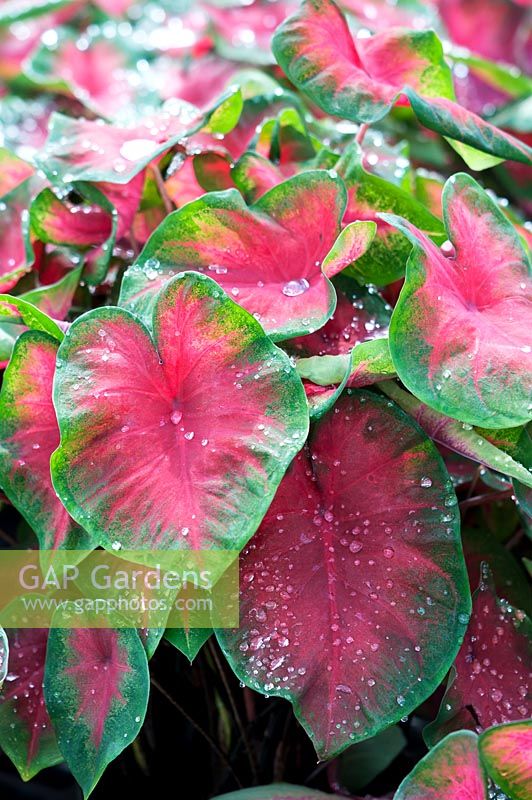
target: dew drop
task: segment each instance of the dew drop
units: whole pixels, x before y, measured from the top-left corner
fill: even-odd
[[[120,155],[129,162],[136,162],[146,158],[150,157],[157,146],[152,140],[139,138],[127,141],[120,147]]]
[[[292,280],[288,282],[283,286],[282,290],[283,294],[289,297],[293,297],[298,296],[302,294],[307,291],[310,287],[309,283],[306,279],[302,278],[297,280]]]

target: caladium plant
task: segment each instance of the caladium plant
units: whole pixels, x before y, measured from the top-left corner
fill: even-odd
[[[349,796],[359,800],[528,800],[532,795],[529,590],[532,505],[532,326],[527,179],[531,156],[529,126],[529,38],[524,0],[389,2],[382,0],[213,0],[137,3],[126,0],[11,0],[0,5],[0,784],[15,799],[24,795],[14,768],[40,799],[59,779],[66,792],[102,800],[117,789],[142,798],[179,777],[179,793],[202,800],[316,800]],[[179,564],[230,556],[201,595],[206,615],[150,617],[145,604],[132,621],[110,606],[87,622],[76,594],[64,601],[54,571],[66,558],[78,577],[94,559],[145,567],[147,552]],[[17,558],[34,559],[46,576],[20,614],[3,596],[20,573],[9,566]],[[143,603],[159,598],[152,584],[142,596]],[[223,616],[208,604],[222,596]],[[188,577],[180,598],[193,598]],[[44,603],[50,618],[32,616]]]

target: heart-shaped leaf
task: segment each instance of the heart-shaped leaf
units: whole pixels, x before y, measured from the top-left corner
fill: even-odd
[[[83,790],[86,799],[90,794],[108,764],[122,752],[137,736],[146,712],[150,684],[146,654],[136,629],[67,629],[55,628],[50,631],[48,646],[44,684],[46,703],[57,737],[58,746],[70,769]]]
[[[277,60],[291,81],[327,113],[362,123],[373,123],[383,118],[403,92],[407,95],[414,112],[425,126],[493,156],[530,163],[532,151],[523,143],[493,126],[454,102],[454,90],[450,71],[444,60],[442,46],[434,31],[407,31],[403,29],[389,29],[368,38],[353,39],[343,15],[332,0],[304,0],[300,10],[277,29],[273,42],[273,50]],[[482,166],[493,165],[494,161],[482,162]]]
[[[478,732],[496,724],[517,720],[532,716],[529,688],[532,625],[523,612],[510,606],[506,600],[499,599],[495,593],[490,573],[484,564],[479,587],[473,597],[473,611],[464,641],[455,661],[437,719],[424,729],[424,735],[427,742],[432,743],[439,740],[446,732],[466,726]]]
[[[401,784],[394,796],[394,800],[487,800],[488,796],[485,773],[479,758],[478,747],[478,737],[470,731],[460,731],[445,738],[419,762]]]
[[[43,549],[67,548],[74,549],[91,549],[90,538],[74,522],[58,499],[50,479],[50,457],[59,443],[59,431],[52,401],[52,388],[55,370],[58,342],[43,332],[29,331],[22,334],[15,344],[11,360],[5,372],[0,398],[0,481],[5,493],[26,519],[35,532]]]
[[[382,217],[404,232],[414,244],[408,263],[405,283],[393,314],[390,329],[390,347],[395,366],[402,381],[419,399],[441,412],[467,423],[492,428],[512,427],[526,423],[532,416],[532,354],[528,333],[532,320],[532,301],[528,258],[520,239],[512,225],[491,199],[472,178],[465,174],[458,174],[448,179],[443,192],[444,218],[454,257],[448,257],[423,234],[406,221],[387,215]],[[483,257],[479,259],[479,242],[484,243]]]
[[[277,29],[273,42],[273,49],[276,59],[292,82],[322,108],[329,113],[359,122],[370,123],[376,122],[386,115],[407,83],[432,95],[448,95],[452,90],[450,71],[445,64],[441,44],[433,31],[419,32],[391,29],[366,39],[354,41],[344,17],[335,3],[330,0],[305,0],[298,12],[287,20]]]
[[[286,355],[273,345],[254,318],[226,296],[215,282],[203,275],[186,272],[169,281],[156,300],[153,318],[154,341],[140,321],[124,309],[106,308],[90,312],[72,323],[59,351],[54,400],[61,433],[61,445],[52,458],[53,483],[71,515],[109,547],[159,547],[163,549],[217,547],[240,549],[259,525],[286,468],[303,443],[309,423],[302,386]]]
[[[190,269],[208,272],[239,303],[258,319],[268,334],[277,339],[306,334],[322,326],[334,310],[336,296],[332,285],[322,270],[322,264],[340,232],[340,223],[345,207],[345,189],[341,180],[325,171],[308,171],[290,179],[272,189],[249,208],[236,190],[208,194],[168,216],[150,238],[137,261],[126,273],[121,287],[120,304],[142,317],[148,324],[155,295],[160,286],[179,269]]]
[[[54,765],[62,761],[43,695],[43,680],[48,634],[48,630],[19,629],[8,631],[10,650],[9,672],[0,696],[0,746],[13,763],[24,780],[29,780],[43,769]]]
[[[223,649],[238,677],[255,690],[289,699],[321,758],[331,757],[352,743],[377,733],[413,710],[440,682],[461,642],[470,607],[469,590],[458,535],[456,499],[445,469],[433,445],[395,405],[367,392],[346,393],[329,414],[314,426],[307,448],[293,461],[262,524],[241,557],[240,630],[216,632]],[[315,597],[327,599],[316,605]]]
[[[482,760],[490,776],[495,783],[514,800],[529,800],[532,792],[532,721],[522,722],[492,728],[482,734],[479,740],[479,747]]]

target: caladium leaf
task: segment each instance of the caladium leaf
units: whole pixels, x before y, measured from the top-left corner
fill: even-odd
[[[325,275],[331,278],[351,265],[367,252],[376,233],[376,224],[371,221],[355,221],[347,225],[341,232],[333,246],[323,261],[322,268]]]
[[[146,654],[136,629],[67,629],[55,628],[50,631],[44,682],[46,704],[55,730],[60,751],[87,798],[94,788],[106,767],[128,745],[136,738],[146,714],[150,683]]]
[[[464,641],[455,661],[437,719],[423,730],[425,739],[429,744],[437,741],[448,731],[466,726],[479,732],[495,724],[522,719],[532,715],[529,688],[531,675],[530,662],[532,626],[525,613],[510,606],[507,601],[497,598],[488,568],[484,564],[479,587],[473,597],[473,611]]]
[[[37,629],[8,630],[10,649],[9,672],[0,696],[0,746],[11,760],[24,780],[29,780],[43,769],[54,765],[62,761],[43,695],[43,683],[48,631]]]
[[[449,735],[423,758],[401,784],[394,796],[394,800],[487,800],[488,796],[486,776],[478,754],[478,737],[473,733],[466,730]]]
[[[288,465],[303,443],[309,425],[302,386],[286,355],[271,343],[257,321],[227,297],[213,280],[195,273],[183,273],[169,281],[156,300],[153,317],[153,340],[138,319],[121,308],[95,309],[72,323],[59,351],[54,400],[61,433],[61,444],[52,458],[53,482],[62,501],[73,516],[107,547],[216,548],[240,549],[256,529]]]
[[[530,269],[527,255],[516,231],[494,202],[471,177],[463,173],[451,177],[446,183],[443,194],[444,218],[454,257],[448,257],[422,233],[405,221],[385,214],[383,218],[403,231],[414,245],[407,267],[406,280],[393,314],[390,327],[390,347],[395,366],[402,381],[419,399],[441,412],[467,423],[492,428],[512,427],[525,423],[532,417],[532,354],[528,334],[532,316]],[[482,259],[478,258],[478,241],[490,242]]]
[[[532,486],[532,475],[529,467],[514,459],[508,454],[494,445],[472,426],[467,423],[461,423],[438,412],[422,403],[413,396],[401,389],[393,382],[389,382],[380,386],[381,390],[411,415],[432,439],[457,453],[485,466],[523,482],[526,486]]]
[[[219,796],[213,800],[328,800],[337,800],[338,795],[330,795],[314,789],[286,784],[272,784],[268,786],[263,786],[246,789]]]
[[[208,194],[168,216],[150,238],[137,261],[124,275],[119,302],[149,323],[154,298],[159,287],[180,268],[206,271],[240,304],[256,317],[272,338],[279,339],[310,333],[322,326],[334,310],[336,296],[332,285],[322,270],[322,264],[340,232],[340,223],[345,207],[345,189],[341,180],[325,171],[316,170],[300,174],[273,188],[249,209],[236,189]]]
[[[64,202],[50,189],[45,188],[35,199],[31,207],[30,216],[32,231],[42,242],[69,246],[88,247],[95,245],[101,245],[110,236],[112,224],[110,217],[99,206],[68,205]]]
[[[277,29],[273,42],[273,49],[276,59],[292,82],[328,113],[358,122],[372,123],[384,118],[406,85],[411,85],[432,96],[447,95],[453,90],[450,72],[445,63],[441,44],[433,31],[418,32],[401,29],[390,29],[369,38],[354,41],[343,15],[333,0],[305,0],[298,12],[287,20]]]
[[[52,183],[71,183],[75,181],[102,182],[126,184],[154,159],[201,126],[204,115],[188,103],[174,102],[170,111],[162,112],[131,127],[121,127],[105,123],[101,120],[77,119],[54,113],[50,121],[49,136],[45,149],[35,159]]]
[[[26,180],[34,174],[34,169],[32,165],[17,156],[9,150],[0,146],[0,197],[10,193]]]
[[[213,633],[212,629],[206,628],[186,629],[181,628],[177,629],[166,629],[165,638],[169,641],[192,662],[200,650]]]
[[[459,541],[456,500],[448,475],[432,443],[395,405],[365,391],[347,392],[328,415],[315,425],[307,447],[292,463],[261,526],[242,555],[240,567],[240,629],[217,631],[218,639],[234,671],[243,682],[264,694],[281,696],[293,702],[295,714],[309,734],[320,757],[330,758],[353,742],[367,738],[400,719],[427,697],[441,680],[461,642],[470,609],[469,589]],[[316,596],[328,598],[326,603],[315,605]]]
[[[31,178],[22,183],[0,200],[0,238],[2,245],[0,252],[0,291],[5,292],[14,287],[25,273],[29,272],[34,261],[34,254],[29,237],[29,215],[27,210],[30,204],[33,191]]]
[[[82,267],[69,271],[65,276],[55,283],[31,290],[15,298],[9,295],[4,297],[11,306],[15,303],[20,308],[23,303],[27,304],[26,309],[32,312],[28,321],[28,327],[42,329],[47,332],[59,341],[63,336],[63,329],[57,321],[64,320],[71,307],[73,297],[79,282]],[[0,322],[0,366],[5,367],[11,355],[15,340],[27,329],[20,318],[16,321]],[[40,310],[44,317],[36,320],[33,312],[35,308]],[[12,310],[8,306],[6,310],[11,316]]]
[[[23,325],[34,330],[44,332],[58,341],[62,340],[64,335],[63,331],[57,323],[36,306],[21,297],[17,297],[6,294],[0,295],[0,321]]]
[[[9,658],[9,645],[7,637],[4,630],[0,627],[0,690],[7,674]]]
[[[426,98],[408,86],[405,93],[418,120],[426,127],[445,136],[471,169],[481,170],[495,165],[499,159],[508,159],[528,164],[532,162],[532,150],[527,144],[496,127],[451,99],[440,97]]]
[[[273,42],[273,50],[278,62],[292,82],[328,113],[358,122],[373,123],[383,118],[403,93],[407,95],[414,112],[425,126],[495,156],[530,163],[532,151],[523,143],[491,125],[454,102],[454,90],[450,71],[444,60],[441,43],[433,31],[406,31],[402,29],[391,29],[367,38],[353,39],[343,15],[332,0],[305,0],[300,10],[277,29]]]
[[[367,172],[362,165],[362,154],[356,145],[347,148],[335,166],[336,171],[344,178],[348,191],[348,202],[344,222],[350,222],[354,219],[375,221],[377,228],[377,232],[368,252],[346,271],[363,281],[383,285],[395,280],[403,275],[411,247],[405,236],[381,219],[380,213],[393,213],[404,217],[440,245],[446,240],[446,234],[442,222],[409,192],[377,175]]]
[[[89,537],[73,521],[57,497],[50,479],[50,456],[59,443],[59,431],[52,401],[52,390],[58,342],[43,332],[29,331],[22,334],[15,344],[11,360],[5,372],[0,398],[0,481],[6,495],[25,518],[36,533],[42,548],[92,549]]]
[[[532,721],[514,723],[492,728],[482,734],[479,740],[479,747],[482,760],[492,780],[513,800],[529,800],[532,790]]]

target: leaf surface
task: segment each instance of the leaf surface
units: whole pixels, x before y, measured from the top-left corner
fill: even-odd
[[[115,758],[136,738],[145,716],[148,700],[150,683],[146,654],[136,629],[67,629],[55,628],[50,631],[46,663],[44,689],[47,707],[57,735],[58,745],[70,769],[83,790],[85,798],[89,796],[108,764]]]
[[[137,261],[126,273],[121,287],[120,304],[142,317],[149,324],[153,300],[160,286],[181,268],[207,272],[225,291],[259,320],[268,334],[277,339],[306,334],[322,326],[334,310],[336,295],[321,266],[340,232],[340,223],[345,207],[345,189],[341,180],[323,171],[308,171],[280,184],[261,197],[256,204],[248,208],[236,189],[208,194],[168,216],[150,238]]]
[[[492,200],[471,177],[463,173],[450,177],[445,186],[443,196],[444,219],[455,257],[447,256],[423,234],[407,222],[387,215],[382,216],[404,232],[414,245],[408,262],[406,280],[393,314],[390,329],[390,347],[395,366],[402,381],[419,399],[441,412],[464,422],[489,428],[506,428],[526,423],[532,417],[532,349],[529,343],[529,332],[532,319],[532,286],[529,262],[520,239],[512,225]],[[480,246],[484,257],[478,258]]]
[[[490,776],[496,784],[514,800],[528,800],[532,793],[532,722],[529,720],[525,722],[515,723],[489,729],[479,738],[479,745],[481,757]]]
[[[91,311],[72,324],[59,351],[54,400],[61,432],[61,445],[52,458],[53,482],[61,498],[72,515],[107,547],[179,549],[217,548],[240,549],[256,529],[288,464],[303,444],[309,424],[302,385],[285,355],[270,342],[255,319],[226,296],[213,280],[195,273],[184,273],[169,281],[158,297],[153,314],[153,340],[138,319],[124,309],[110,308]]]
[[[458,539],[456,501],[446,471],[431,443],[397,407],[365,391],[344,394],[333,410],[313,427],[308,447],[293,461],[262,524],[240,559],[240,630],[216,632],[230,664],[243,682],[262,693],[284,697],[293,703],[296,715],[310,736],[320,757],[327,758],[397,721],[424,700],[442,678],[461,642],[470,607],[469,591]]]

